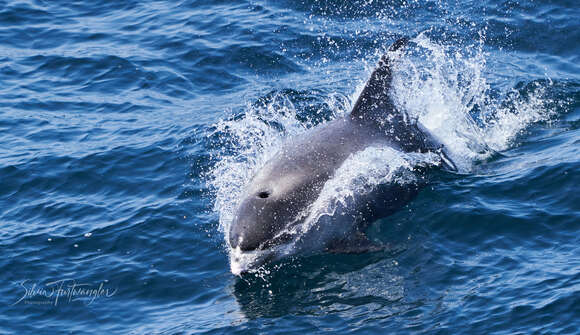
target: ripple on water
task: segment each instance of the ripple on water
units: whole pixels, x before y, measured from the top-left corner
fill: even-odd
[[[519,1],[460,3],[445,1],[196,1],[0,1],[0,253],[0,333],[215,333],[384,333],[385,328],[395,333],[578,333],[578,313],[580,200],[577,195],[580,100],[577,6],[569,1]],[[232,276],[222,229],[243,185],[286,138],[346,114],[379,57],[393,40],[403,35],[411,35],[423,50],[406,54],[399,83],[401,103],[426,122],[464,158],[467,174],[430,173],[430,183],[410,205],[370,226],[369,235],[389,247],[381,252],[358,254],[319,254],[292,257],[268,264],[251,276]],[[61,298],[56,306],[17,302],[27,287],[66,279],[114,290],[114,295],[89,302]]]

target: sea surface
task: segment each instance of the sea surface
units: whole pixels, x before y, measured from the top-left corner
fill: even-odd
[[[325,0],[110,1],[0,0],[0,313],[0,334],[580,334],[580,3],[572,0],[499,1]],[[371,239],[390,247],[374,253],[296,253],[242,275],[225,241],[235,208],[250,177],[289,139],[348,113],[381,55],[397,39],[405,35],[413,41],[397,62],[392,95],[402,110],[423,124],[448,147],[459,171],[453,173],[434,168],[429,173],[428,184],[415,199],[394,214],[371,224],[367,233]],[[402,155],[377,148],[351,158],[341,175],[334,178],[314,210],[331,215],[333,204],[383,183],[396,182],[390,171],[421,164]]]

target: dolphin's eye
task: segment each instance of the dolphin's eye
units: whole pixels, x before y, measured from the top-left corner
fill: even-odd
[[[258,197],[264,199],[269,197],[270,193],[267,191],[262,191],[257,194]]]

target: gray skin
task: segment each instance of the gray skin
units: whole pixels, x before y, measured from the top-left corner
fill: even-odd
[[[383,56],[349,115],[314,128],[298,138],[291,139],[283,147],[251,180],[245,190],[245,195],[238,208],[229,232],[229,243],[232,248],[239,248],[243,251],[264,250],[287,243],[294,237],[284,232],[293,225],[300,223],[301,216],[318,197],[324,185],[349,156],[371,146],[389,146],[402,152],[424,152],[433,151],[445,156],[441,146],[429,134],[420,130],[416,123],[409,122],[404,113],[399,112],[392,101],[390,91],[395,52],[407,43],[408,39],[400,39],[392,45],[387,53]],[[390,214],[403,206],[417,194],[420,185],[399,186],[395,185],[385,185],[355,204],[355,212],[361,214],[363,221],[368,222]],[[442,162],[449,162],[448,168],[453,169],[453,164],[443,157]]]

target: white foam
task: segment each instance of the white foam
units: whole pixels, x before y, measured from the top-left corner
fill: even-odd
[[[402,57],[397,65],[393,81],[395,101],[412,117],[416,119],[446,146],[452,159],[462,173],[469,173],[475,162],[485,159],[495,152],[508,149],[514,137],[531,123],[548,119],[553,114],[545,106],[544,90],[540,89],[524,99],[516,90],[510,92],[509,102],[510,108],[504,106],[505,101],[494,99],[489,95],[490,87],[484,75],[486,59],[481,42],[463,49],[463,53],[449,46],[438,44],[432,41],[424,34],[421,34],[413,40],[418,46],[419,59],[415,56]],[[477,112],[473,112],[477,105]]]

